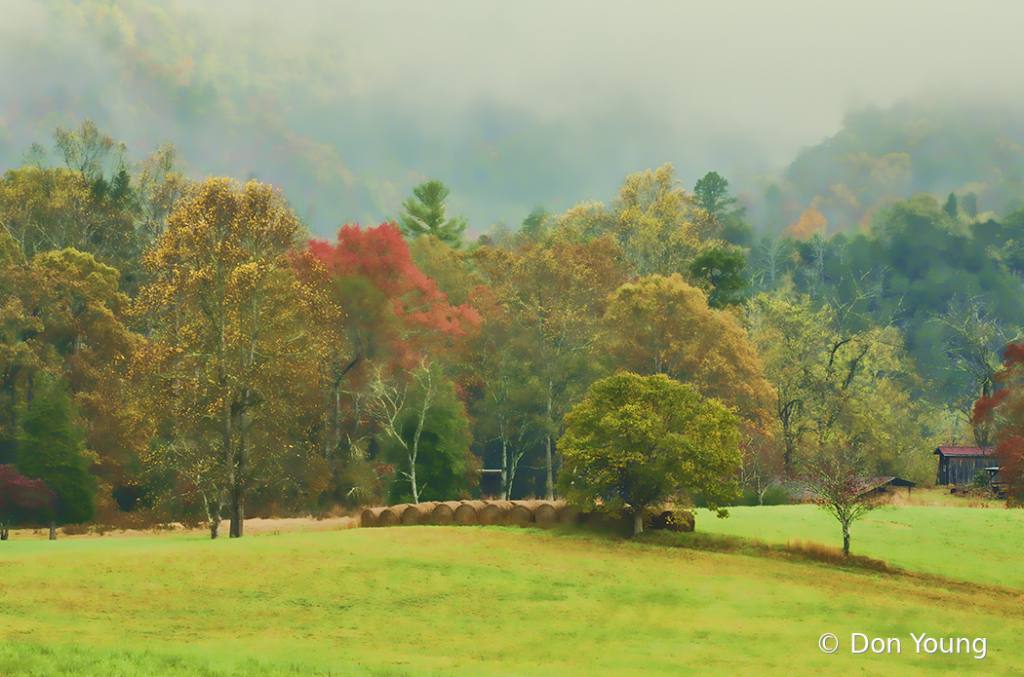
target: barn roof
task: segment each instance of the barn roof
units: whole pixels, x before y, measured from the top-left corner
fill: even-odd
[[[939,446],[934,453],[935,455],[969,457],[986,457],[992,455],[993,447],[970,447],[948,446]]]

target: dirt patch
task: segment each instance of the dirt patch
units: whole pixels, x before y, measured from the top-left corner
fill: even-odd
[[[358,518],[350,517],[341,517],[318,519],[308,518],[275,518],[269,519],[255,518],[244,520],[244,536],[263,536],[289,533],[322,532],[354,528],[359,526]],[[93,532],[79,535],[67,535],[58,529],[58,539],[119,538],[146,537],[150,538],[183,533],[209,535],[209,530],[206,526],[196,529],[185,529],[178,523],[169,528],[142,530],[113,530],[101,534]],[[15,540],[48,540],[48,529],[19,529],[10,531],[10,539]],[[220,527],[220,536],[226,539],[229,532],[229,520],[223,520]]]

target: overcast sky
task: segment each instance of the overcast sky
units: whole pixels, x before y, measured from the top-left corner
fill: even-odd
[[[381,219],[406,194],[417,177],[444,174],[453,191],[453,204],[468,210],[475,225],[503,218],[518,222],[532,203],[564,208],[581,199],[608,200],[625,174],[672,161],[687,188],[707,170],[719,170],[740,186],[761,172],[782,170],[802,147],[816,144],[839,129],[845,112],[868,105],[883,107],[923,95],[978,101],[1019,100],[1024,73],[1024,1],[944,2],[940,0],[828,2],[822,0],[586,1],[376,0],[363,2],[308,0],[179,0],[173,4],[194,11],[216,36],[237,33],[264,35],[269,49],[302,49],[338,60],[333,109],[325,104],[324,114],[337,118],[337,131],[310,132],[312,140],[332,146],[355,176],[375,172],[371,183],[389,182],[392,197],[344,214],[345,218]],[[27,58],[9,46],[44,28],[40,0],[7,0],[0,26],[0,56],[10,71],[1,77],[9,102],[25,95],[26,82],[88,88],[89,59],[79,60],[72,76],[66,56],[49,67],[44,57]],[[535,171],[520,157],[508,172],[537,175],[534,183],[500,180],[473,166],[474,177],[460,174],[470,157],[506,139],[502,153],[509,154],[509,138],[549,146],[547,155],[537,150]],[[67,53],[74,39],[64,34],[35,36],[37,49]],[[131,137],[122,113],[118,121],[122,138]],[[76,46],[73,55],[92,53]]]

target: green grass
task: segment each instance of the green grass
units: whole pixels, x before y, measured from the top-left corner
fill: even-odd
[[[935,584],[905,577],[829,568],[821,564],[696,551],[512,529],[423,527],[294,534],[212,542],[199,537],[9,541],[0,546],[0,674],[7,675],[474,675],[774,675],[869,674],[941,675],[983,669],[985,675],[1021,675],[1024,592]],[[826,631],[847,640],[852,632],[903,639],[901,656],[822,654],[816,640]],[[909,632],[988,638],[988,657],[982,662],[967,656],[915,655]]]
[[[981,583],[1024,588],[1024,510],[908,506],[879,508],[852,526],[851,552],[885,561],[900,568]],[[781,544],[796,538],[842,547],[842,534],[839,522],[819,508],[809,505],[729,508],[729,518],[719,520],[706,511],[698,511],[697,531],[753,538]]]

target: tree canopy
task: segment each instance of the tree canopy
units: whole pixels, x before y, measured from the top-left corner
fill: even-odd
[[[701,397],[691,388],[660,374],[645,377],[626,372],[597,381],[588,389],[586,397],[566,415],[564,435],[558,440],[563,462],[559,477],[559,489],[570,503],[582,508],[616,512],[628,507],[634,516],[634,534],[642,533],[644,508],[677,496],[681,491],[700,492],[710,509],[722,516],[727,514],[725,507],[737,496],[738,488],[735,475],[740,466],[738,418],[718,401]]]

